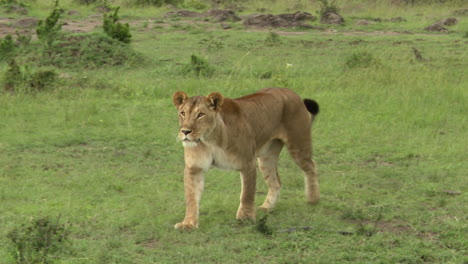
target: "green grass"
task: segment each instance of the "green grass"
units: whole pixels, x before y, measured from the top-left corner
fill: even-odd
[[[92,70],[79,67],[57,69],[60,79],[52,89],[32,94],[0,93],[0,264],[15,263],[8,233],[32,220],[46,217],[59,218],[69,232],[69,249],[51,257],[58,263],[383,263],[467,263],[467,191],[468,85],[466,41],[467,23],[463,20],[448,34],[432,34],[420,31],[425,19],[414,15],[422,8],[435,17],[450,13],[450,8],[413,7],[403,13],[410,20],[402,26],[416,34],[382,34],[400,27],[395,23],[386,23],[384,28],[351,25],[330,27],[335,33],[310,30],[303,33],[276,30],[274,46],[264,42],[272,34],[267,31],[248,32],[237,26],[229,31],[196,29],[209,26],[184,25],[177,28],[132,28],[132,48],[147,58],[139,65],[108,66]],[[215,90],[229,97],[238,97],[268,86],[290,87],[304,97],[317,99],[322,110],[313,126],[314,152],[320,175],[322,201],[316,206],[308,206],[305,201],[302,174],[286,153],[282,153],[279,167],[283,188],[278,205],[264,224],[274,232],[270,235],[261,234],[256,225],[237,223],[235,213],[239,202],[240,182],[237,172],[211,170],[206,177],[206,185],[201,204],[199,230],[191,233],[176,232],[172,227],[183,218],[184,208],[183,182],[183,148],[175,139],[177,132],[177,114],[171,99],[172,92],[183,89],[190,95],[207,94]],[[186,71],[193,54],[203,59],[214,71],[210,77],[197,76]],[[345,6],[342,11],[357,17],[380,17],[381,7],[360,12]],[[349,68],[346,62],[360,54],[368,54],[377,62]],[[262,202],[267,190],[259,175],[257,205]],[[122,15],[139,13],[137,9],[122,8]],[[416,60],[411,47],[420,51],[424,60]],[[1,75],[8,69],[4,61],[0,67]],[[300,227],[292,232],[282,232],[290,227]]]

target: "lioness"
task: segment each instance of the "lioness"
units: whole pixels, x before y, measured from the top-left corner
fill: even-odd
[[[174,226],[178,230],[189,230],[198,228],[199,204],[204,185],[204,172],[213,167],[240,171],[242,186],[240,205],[237,212],[237,219],[242,220],[246,219],[255,220],[254,200],[256,188],[256,160],[269,189],[266,199],[260,208],[266,210],[272,209],[277,201],[281,184],[277,169],[278,158],[284,144],[296,163],[305,172],[305,188],[307,201],[316,204],[319,200],[319,186],[315,163],[311,158],[312,154],[311,124],[320,109],[318,103],[309,99],[302,100],[299,95],[289,89],[281,88],[265,88],[253,94],[234,99],[225,98],[219,92],[214,92],[205,97],[201,96],[188,97],[185,92],[179,91],[173,94],[173,102],[178,110],[180,129],[177,137],[183,142],[185,163],[184,180],[186,207],[185,219]]]

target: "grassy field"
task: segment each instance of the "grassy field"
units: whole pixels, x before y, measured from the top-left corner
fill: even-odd
[[[191,21],[159,18],[169,9],[122,7],[121,18],[131,23],[132,41],[130,47],[141,56],[142,60],[118,66],[55,68],[59,76],[55,83],[41,92],[0,91],[0,263],[361,263],[468,263],[467,181],[468,125],[468,16],[458,16],[459,22],[446,34],[425,32],[422,28],[464,6],[457,5],[404,6],[366,3],[343,2],[342,14],[348,22],[343,26],[324,26],[324,30],[277,29],[273,30],[245,30],[240,22],[232,23],[232,30],[222,30],[218,24],[202,20]],[[282,153],[279,168],[283,186],[277,208],[267,217],[266,226],[273,231],[271,235],[260,232],[258,225],[238,223],[235,218],[240,192],[240,180],[237,172],[213,170],[206,175],[206,185],[201,203],[200,228],[192,233],[176,232],[172,226],[184,217],[183,179],[183,147],[175,140],[178,128],[176,111],[170,96],[179,89],[196,96],[218,91],[231,98],[254,92],[264,87],[288,87],[303,96],[317,100],[322,108],[313,129],[315,159],[319,169],[322,199],[317,206],[308,206],[305,201],[302,173],[286,153]],[[408,22],[356,25],[355,19],[403,16]],[[82,6],[70,1],[61,5],[79,10],[83,14],[72,18],[84,23],[94,11],[93,6]],[[191,55],[204,59],[210,76],[196,76],[190,63]],[[38,1],[37,9],[30,7],[30,15],[43,19],[52,10],[46,1]],[[258,179],[257,204],[263,201],[267,190],[263,180]],[[285,12],[286,1],[277,1],[271,8],[276,12]],[[67,238],[44,247],[45,241],[60,234]],[[245,13],[251,13],[267,1],[251,3]],[[303,11],[314,13],[317,5],[306,2]],[[2,61],[0,74],[5,75],[8,69],[7,61]],[[14,258],[20,250],[26,255],[22,262]],[[21,69],[28,69],[27,61],[19,59]],[[416,59],[413,48],[421,52],[422,59]],[[16,250],[13,240],[25,247]]]

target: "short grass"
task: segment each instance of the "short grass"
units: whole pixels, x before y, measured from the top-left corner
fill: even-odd
[[[186,28],[134,27],[132,47],[148,59],[143,64],[86,70],[80,68],[60,69],[60,80],[54,89],[32,94],[0,93],[0,263],[15,263],[12,245],[7,237],[11,230],[40,217],[59,218],[70,232],[70,249],[50,257],[58,263],[467,263],[467,189],[468,88],[467,22],[462,20],[449,35],[421,32],[420,22],[406,22],[405,27],[417,34],[384,33],[393,28],[368,30],[366,26],[330,27],[337,31],[276,31],[278,41],[265,41],[272,35],[267,31],[245,31],[239,26],[229,31],[179,22]],[[320,103],[321,111],[313,130],[315,157],[320,175],[322,199],[318,206],[308,206],[304,199],[302,174],[286,153],[282,154],[280,166],[283,188],[277,208],[268,217],[266,225],[274,231],[270,236],[260,233],[253,224],[240,224],[235,219],[240,190],[239,175],[235,172],[212,170],[206,175],[206,186],[201,204],[200,229],[191,233],[176,232],[172,226],[182,219],[184,211],[182,146],[175,139],[178,129],[176,112],[171,101],[171,94],[179,89],[195,95],[218,91],[230,97],[237,97],[270,86],[287,87]],[[199,77],[187,70],[192,54],[202,58],[214,69],[212,77]],[[259,175],[257,203],[261,203],[267,191]],[[413,47],[421,52],[423,60],[415,59]],[[367,9],[356,16],[369,16]],[[432,7],[431,14],[441,14]],[[365,54],[371,59],[359,60]],[[4,62],[2,72],[8,67]]]

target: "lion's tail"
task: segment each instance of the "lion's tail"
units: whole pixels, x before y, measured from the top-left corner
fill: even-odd
[[[315,101],[311,99],[305,99],[303,100],[305,107],[306,105],[307,110],[311,113],[311,122],[313,122],[316,116],[319,112],[320,111],[319,104]]]
[[[312,115],[314,117],[318,114],[320,110],[319,108],[319,104],[315,101],[311,99],[303,99],[304,103],[307,109]]]

